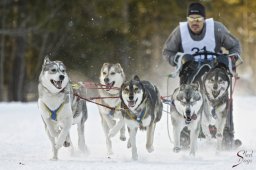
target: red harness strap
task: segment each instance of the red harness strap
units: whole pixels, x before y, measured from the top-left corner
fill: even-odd
[[[114,109],[116,108],[112,107],[99,103],[95,102],[91,100],[81,96],[76,93],[73,95],[77,96],[77,97],[89,102],[102,106],[107,108],[111,110],[116,110]]]

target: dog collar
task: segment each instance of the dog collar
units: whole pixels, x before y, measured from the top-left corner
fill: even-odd
[[[139,123],[142,123],[142,121],[146,114],[145,115],[145,110],[147,109],[143,109],[141,113],[140,112],[139,116],[137,116],[129,112],[131,111],[127,110],[126,111],[127,115],[133,120],[135,120]]]
[[[144,118],[145,114],[145,110],[147,109],[143,109],[141,113],[136,119],[137,122],[141,123],[141,120]]]
[[[64,104],[63,102],[56,110],[51,110],[44,102],[43,104],[49,114],[51,119],[55,121],[57,121],[57,113],[63,108]]]

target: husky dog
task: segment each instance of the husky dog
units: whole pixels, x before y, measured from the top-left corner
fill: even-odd
[[[87,152],[87,146],[85,145],[84,132],[84,124],[87,119],[87,109],[85,101],[79,99],[73,96],[74,92],[72,88],[71,84],[64,65],[61,61],[50,61],[48,57],[46,57],[43,64],[41,73],[39,79],[39,83],[38,87],[39,95],[38,104],[42,119],[44,123],[46,132],[48,136],[52,146],[53,155],[52,160],[58,160],[58,151],[63,145],[67,147],[71,146],[71,150],[73,153],[73,146],[70,139],[69,131],[72,124],[77,124],[78,129],[78,143],[79,149],[83,152]],[[77,93],[82,93],[82,88],[76,90]]]
[[[200,124],[203,106],[203,98],[201,93],[199,89],[199,85],[197,84],[182,84],[179,88],[175,89],[175,90],[172,96],[172,106],[170,112],[171,110],[171,119],[173,127],[174,139],[174,147],[173,151],[178,153],[181,149],[180,142],[180,135],[183,128],[186,127],[190,130],[190,153],[191,155],[195,155],[197,144],[197,140],[200,130]]]
[[[139,76],[135,76],[132,80],[126,82],[122,85],[120,95],[122,102],[122,107],[127,108],[123,112],[124,120],[128,127],[129,135],[130,136],[127,147],[132,149],[132,158],[137,161],[138,157],[136,143],[136,137],[137,129],[139,128],[143,130],[147,130],[147,137],[146,148],[150,154],[154,150],[153,145],[154,134],[156,123],[161,120],[163,106],[161,102],[159,92],[156,86],[152,85],[149,81],[140,81]]]
[[[99,78],[102,85],[103,89],[99,89],[99,93],[101,97],[117,97],[119,98],[103,99],[105,98],[97,100],[99,103],[113,108],[120,107],[121,101],[119,97],[120,90],[121,86],[125,80],[125,75],[123,70],[120,64],[118,63],[116,64],[104,63],[101,69],[100,76]],[[101,106],[99,106],[99,111],[100,113],[102,126],[106,137],[107,153],[107,154],[109,158],[112,153],[113,155],[112,148],[112,143],[110,137],[112,137],[118,132],[114,131],[110,130],[115,126],[121,127],[120,128],[120,138],[121,142],[126,140],[125,133],[125,127],[123,123],[123,117],[121,111],[113,111],[105,107]]]
[[[209,129],[209,125],[214,125],[217,129],[216,135],[217,139],[217,150],[221,150],[222,144],[223,135],[223,131],[225,126],[227,117],[228,101],[228,91],[230,83],[230,80],[225,69],[226,68],[221,68],[217,67],[210,70],[205,76],[203,80],[204,89],[205,93],[205,100],[204,113],[202,119],[202,128],[203,132],[206,137],[207,140],[210,140],[211,136]]]

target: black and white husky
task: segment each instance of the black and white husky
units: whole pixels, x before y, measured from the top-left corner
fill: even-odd
[[[71,146],[71,151],[73,151],[73,146],[70,139],[69,131],[72,124],[77,124],[78,129],[78,143],[79,149],[83,152],[87,152],[87,147],[85,143],[84,132],[84,124],[87,119],[87,109],[85,101],[79,99],[73,96],[74,91],[70,83],[70,80],[66,72],[65,65],[60,61],[50,61],[48,57],[46,57],[42,66],[42,70],[40,74],[39,80],[38,91],[39,93],[38,104],[42,119],[44,123],[46,132],[48,136],[52,146],[52,151],[53,153],[52,160],[58,160],[58,151],[63,145],[67,147]],[[81,88],[76,90],[77,93],[81,93],[82,89]]]
[[[175,89],[175,90],[172,96],[172,103],[170,113],[171,111],[171,118],[173,127],[174,141],[174,147],[173,151],[178,153],[181,149],[180,142],[180,135],[183,128],[187,126],[190,131],[190,153],[191,155],[195,155],[197,144],[197,140],[200,130],[200,124],[202,116],[203,104],[203,98],[201,93],[199,89],[199,85],[197,84],[182,84],[179,88]]]
[[[120,107],[121,103],[119,96],[121,86],[125,80],[125,75],[123,70],[120,64],[118,63],[116,64],[104,63],[101,69],[99,80],[100,78],[100,83],[105,86],[102,86],[103,89],[99,89],[99,93],[102,98],[103,96],[103,98],[98,100],[99,103],[113,108]],[[120,130],[120,140],[124,141],[126,140],[125,133],[125,127],[123,123],[123,117],[121,111],[112,111],[108,108],[102,106],[98,106],[101,118],[102,128],[103,126],[104,133],[106,137],[107,152],[108,158],[112,153],[113,155],[112,148],[112,143],[110,138],[114,136],[117,132],[116,130],[112,130],[114,126],[116,126],[120,127],[118,131]],[[104,98],[105,97],[118,97],[116,98]]]
[[[202,119],[202,129],[204,134],[209,141],[212,136],[209,130],[209,125],[214,125],[217,129],[216,135],[217,141],[217,150],[221,150],[222,148],[223,131],[225,126],[227,117],[228,101],[228,91],[230,84],[230,80],[227,74],[227,72],[225,68],[221,68],[217,67],[210,70],[205,76],[203,80],[204,89],[205,93],[205,100],[204,113]]]
[[[140,81],[139,77],[137,75],[131,80],[122,84],[120,96],[122,101],[122,108],[125,108],[123,114],[125,122],[128,127],[130,137],[128,143],[127,147],[132,149],[132,158],[137,161],[138,157],[136,143],[136,134],[138,128],[147,130],[147,137],[146,148],[150,154],[154,150],[153,143],[155,127],[157,122],[160,121],[162,114],[162,110],[163,106],[161,102],[159,92],[156,86],[152,85],[149,81]]]

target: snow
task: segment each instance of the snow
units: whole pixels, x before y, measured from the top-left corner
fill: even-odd
[[[84,169],[101,170],[127,170],[136,169],[159,170],[169,170],[173,169],[178,170],[200,170],[198,169],[206,170],[246,169],[251,170],[256,169],[256,123],[255,125],[256,115],[255,109],[256,101],[256,97],[235,97],[234,102],[234,108],[235,136],[243,141],[243,146],[236,150],[228,151],[223,151],[217,154],[215,150],[216,140],[208,145],[203,139],[198,141],[198,151],[196,157],[189,157],[189,151],[183,151],[179,153],[172,152],[173,145],[169,142],[167,131],[167,115],[164,111],[162,119],[159,123],[156,128],[154,146],[156,150],[152,153],[148,153],[146,149],[146,133],[140,130],[137,135],[137,145],[139,161],[132,161],[131,156],[131,150],[126,148],[126,142],[119,141],[119,134],[113,138],[113,148],[114,154],[111,159],[106,157],[106,149],[105,140],[97,107],[95,104],[88,103],[89,116],[85,126],[85,131],[86,143],[90,151],[89,155],[83,155],[77,149],[77,140],[76,125],[71,128],[71,136],[76,150],[74,156],[70,156],[68,148],[61,148],[58,161],[50,161],[49,159],[51,154],[50,143],[46,135],[42,121],[36,103],[0,103],[0,170],[15,170],[19,169],[26,170],[65,170],[69,169],[76,170]],[[253,151],[252,157],[244,157],[244,161],[236,167],[232,168],[233,165],[239,163],[239,158],[236,154],[241,150],[249,152]],[[246,160],[252,161],[246,164]],[[172,127],[170,127],[171,132],[172,134]]]

